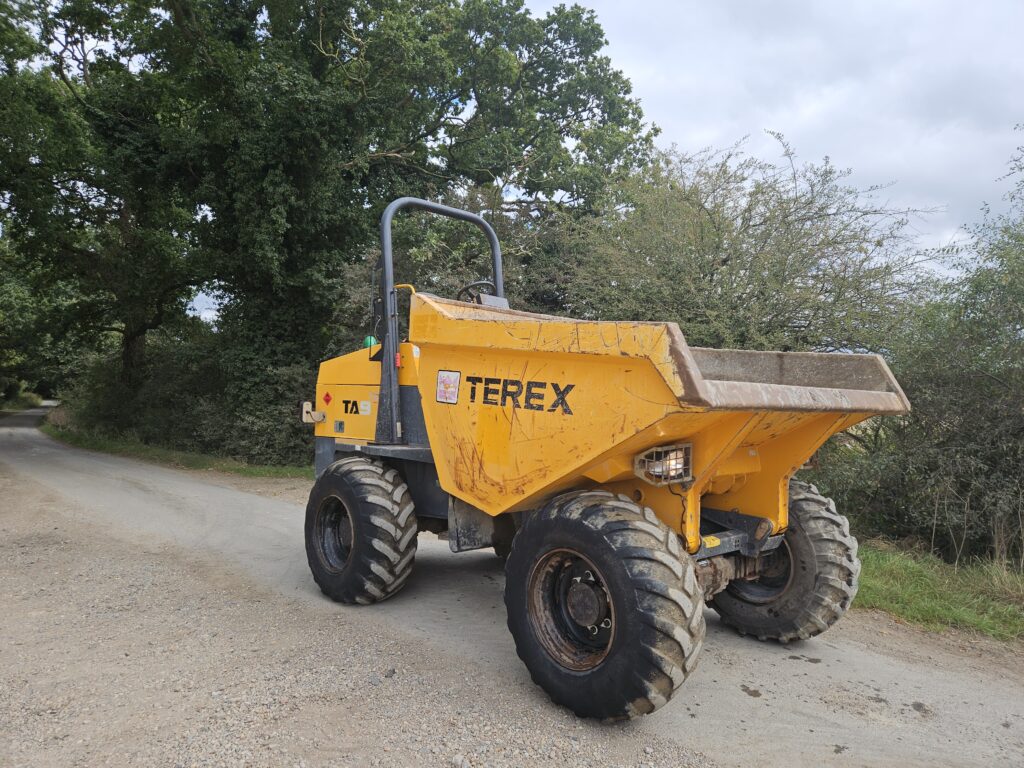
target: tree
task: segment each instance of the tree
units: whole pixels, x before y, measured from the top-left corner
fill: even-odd
[[[343,279],[345,266],[358,263],[376,239],[376,222],[385,203],[402,194],[440,198],[479,189],[497,212],[528,219],[552,207],[587,207],[611,177],[632,171],[648,155],[651,137],[624,77],[600,54],[605,39],[591,12],[559,6],[542,18],[531,17],[520,0],[275,0],[168,0],[164,3],[59,0],[3,25],[0,100],[14,106],[0,115],[0,204],[13,264],[39,286],[61,286],[61,325],[118,347],[118,382],[101,375],[108,403],[118,403],[116,427],[134,428],[153,367],[143,353],[154,332],[206,350],[223,389],[220,411],[237,416],[240,424],[258,413],[283,418],[338,334],[339,310],[351,292]],[[224,300],[213,338],[194,333],[183,314],[198,289],[214,293]],[[255,435],[242,435],[237,442],[255,444]]]
[[[8,46],[4,73],[0,78],[0,100],[7,106],[0,121],[0,189],[5,217],[3,234],[38,286],[61,287],[76,300],[64,302],[59,336],[71,333],[115,334],[119,339],[122,382],[131,389],[140,381],[146,333],[160,326],[171,313],[182,311],[195,286],[204,279],[192,241],[193,208],[179,177],[183,174],[181,103],[168,79],[139,71],[134,52],[122,42],[138,21],[136,7],[66,2],[43,10],[35,19],[23,20],[22,30],[34,28],[38,35],[34,47],[26,47],[22,34],[20,53]]]
[[[905,322],[890,342],[893,367],[914,408],[907,417],[879,421],[832,446],[822,479],[871,530],[893,536],[913,536],[952,561],[987,555],[1024,570],[1024,372],[1024,180],[1024,161],[1019,154],[1011,164],[1019,183],[1009,196],[1010,212],[1001,216],[988,216],[952,265],[954,277],[938,284],[927,300],[904,314]]]
[[[273,339],[275,348],[260,351],[264,361],[314,360],[324,353],[337,305],[346,295],[339,273],[376,240],[376,223],[383,206],[400,195],[442,198],[470,185],[493,187],[492,203],[526,215],[553,203],[582,206],[597,195],[611,173],[629,171],[645,159],[650,140],[626,80],[600,53],[605,39],[591,12],[560,6],[540,20],[531,16],[519,1],[493,0],[388,0],[373,2],[296,2],[260,3],[171,3],[173,31],[153,54],[186,88],[195,106],[197,199],[205,214],[197,235],[215,265],[215,283],[226,298],[221,325],[249,341]]]
[[[33,391],[49,396],[60,386],[71,371],[69,361],[73,360],[76,351],[88,347],[90,340],[72,331],[65,332],[62,318],[77,298],[68,285],[50,284],[48,273],[30,266],[12,250],[10,241],[0,235],[0,357],[0,400],[4,389],[9,393],[25,384]],[[0,233],[4,230],[0,218]]]
[[[688,155],[673,151],[661,153],[650,167],[613,187],[610,198],[597,217],[561,220],[551,231],[544,254],[532,263],[532,302],[540,309],[599,319],[670,320],[678,322],[691,344],[722,347],[821,351],[879,349],[898,320],[891,307],[913,292],[918,275],[904,228],[907,212],[890,209],[873,200],[873,190],[859,191],[845,184],[845,175],[829,164],[799,166],[784,143],[785,161],[779,165],[745,156],[740,148]]]

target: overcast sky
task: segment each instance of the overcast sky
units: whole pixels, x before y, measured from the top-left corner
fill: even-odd
[[[608,55],[632,82],[647,117],[662,129],[659,144],[689,150],[726,147],[747,135],[749,152],[766,159],[778,158],[778,146],[764,130],[781,131],[802,159],[817,161],[828,155],[838,167],[852,169],[856,186],[896,182],[885,194],[897,205],[943,209],[916,225],[923,246],[946,244],[961,225],[979,220],[983,201],[998,209],[1010,182],[998,180],[1024,136],[1013,127],[1024,122],[1024,0],[897,1],[877,2],[678,0],[583,0],[581,4],[595,10],[609,40]],[[557,3],[526,0],[532,11],[545,12]]]

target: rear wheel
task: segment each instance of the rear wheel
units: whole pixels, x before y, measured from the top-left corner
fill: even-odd
[[[605,491],[567,493],[551,501],[543,510],[527,518],[513,540],[506,566],[505,598],[509,626],[519,654],[536,682],[557,702],[582,717],[621,719],[652,712],[670,699],[696,665],[704,637],[703,598],[697,582],[694,563],[680,545],[678,536],[659,521],[652,511]]]
[[[315,581],[324,593],[337,602],[367,604],[383,600],[398,592],[410,575],[416,550],[417,522],[408,488],[395,470],[367,457],[347,457],[332,464],[319,478],[312,489],[306,511],[305,538],[308,562]]]
[[[754,581],[735,580],[713,598],[710,606],[719,613],[723,621],[744,634],[786,642],[813,637],[822,633],[838,621],[849,607],[857,591],[860,569],[857,540],[851,535],[847,519],[837,513],[833,501],[821,495],[815,486],[797,481],[790,481],[789,524],[782,546],[763,557],[761,575]]]

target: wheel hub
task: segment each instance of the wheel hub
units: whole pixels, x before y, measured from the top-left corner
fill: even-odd
[[[324,568],[331,573],[339,573],[345,568],[353,542],[353,532],[351,518],[342,500],[336,496],[330,496],[323,501],[315,526],[314,538],[321,562]]]
[[[597,667],[609,653],[615,633],[613,605],[601,575],[592,562],[578,552],[566,549],[558,549],[547,553],[534,565],[528,584],[530,618],[539,641],[554,661],[574,671],[585,671]]]
[[[572,584],[568,591],[567,598],[567,605],[569,614],[573,621],[582,626],[586,627],[597,625],[605,616],[606,612],[607,598],[601,589],[581,580]]]

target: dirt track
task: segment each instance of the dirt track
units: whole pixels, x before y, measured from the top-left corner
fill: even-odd
[[[785,647],[738,638],[710,614],[705,656],[681,695],[654,716],[614,727],[580,721],[548,702],[522,669],[504,627],[501,566],[490,553],[451,554],[444,543],[423,536],[413,579],[399,598],[369,609],[340,608],[320,597],[306,571],[301,538],[303,482],[244,479],[177,471],[60,446],[33,429],[38,412],[0,421],[0,765],[595,765],[1019,766],[1024,764],[1024,657],[1019,650],[985,641],[927,635],[858,611],[821,639]]]

